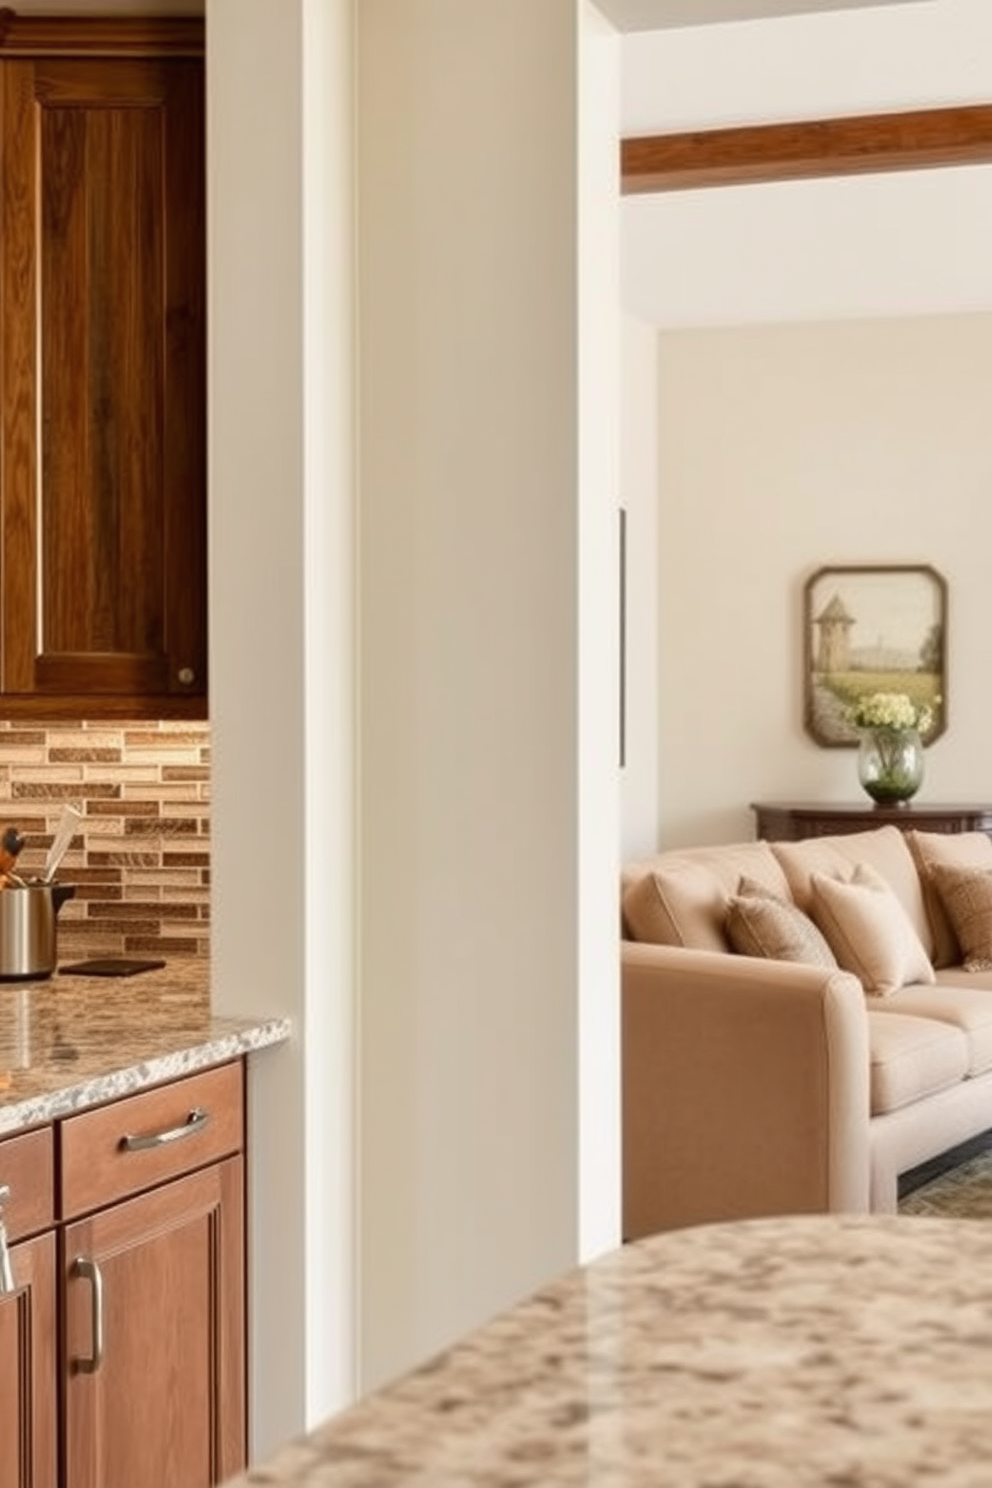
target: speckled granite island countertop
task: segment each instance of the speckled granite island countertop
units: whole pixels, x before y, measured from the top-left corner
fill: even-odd
[[[987,1488],[992,1481],[992,1226],[977,1220],[807,1216],[695,1228],[640,1241],[565,1277],[471,1335],[445,1355],[350,1409],[231,1484],[300,1488],[651,1488]]]
[[[0,982],[0,1135],[42,1124],[76,1111],[285,1040],[290,1031],[287,1019],[217,1017],[211,1012],[208,962],[204,958],[168,961],[164,968],[129,977],[103,977],[57,974],[44,981]]]

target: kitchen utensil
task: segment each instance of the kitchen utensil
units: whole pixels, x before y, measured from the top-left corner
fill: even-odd
[[[9,886],[0,896],[0,981],[42,979],[51,975],[57,963],[57,917],[63,903],[75,896],[76,885],[61,883],[33,883],[23,886]]]
[[[46,861],[42,877],[42,883],[51,885],[56,871],[70,844],[73,836],[82,820],[82,814],[72,806],[66,805],[63,809]]]
[[[25,839],[16,827],[10,826],[4,832],[0,840],[0,887],[4,887],[6,878],[10,877],[16,882],[22,882],[14,871],[18,856],[24,845]]]

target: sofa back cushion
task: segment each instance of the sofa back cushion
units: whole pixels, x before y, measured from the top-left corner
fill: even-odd
[[[941,968],[959,965],[962,960],[962,950],[936,882],[935,871],[944,866],[961,869],[992,870],[992,840],[983,832],[954,833],[924,832],[915,829],[907,832],[906,837],[920,876],[925,905],[930,922],[933,940],[932,960],[935,967]]]
[[[925,906],[922,887],[915,863],[902,831],[894,826],[885,825],[865,832],[810,838],[795,842],[773,842],[770,846],[788,881],[793,899],[805,913],[812,913],[811,878],[814,872],[841,879],[849,879],[856,865],[863,864],[875,870],[888,885],[900,902],[922,944],[928,958],[933,955],[933,935]]]
[[[743,876],[787,900],[790,896],[788,883],[768,844],[762,841],[669,851],[625,868],[623,880],[623,916],[625,933],[635,940],[700,949],[730,951],[724,927],[728,900],[736,892]]]

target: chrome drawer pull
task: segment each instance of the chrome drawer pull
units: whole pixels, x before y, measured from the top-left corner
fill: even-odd
[[[104,1348],[103,1309],[103,1287],[102,1274],[98,1263],[93,1259],[80,1256],[73,1261],[72,1274],[91,1283],[91,1322],[92,1352],[89,1357],[76,1357],[73,1361],[73,1369],[78,1372],[91,1374],[97,1372],[102,1363]]]
[[[194,1108],[189,1114],[184,1124],[165,1131],[143,1135],[134,1135],[126,1134],[121,1138],[120,1146],[124,1151],[133,1152],[153,1149],[190,1136],[202,1130],[210,1120],[209,1113],[201,1108]]]

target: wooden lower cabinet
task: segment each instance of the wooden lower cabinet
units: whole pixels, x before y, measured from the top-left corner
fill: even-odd
[[[0,1488],[58,1488],[57,1465],[57,1383],[58,1341],[56,1315],[56,1239],[53,1231],[11,1247],[10,1258],[17,1291],[0,1297]]]
[[[245,1293],[244,1062],[239,1059],[62,1119],[53,1125],[0,1140],[0,1185],[10,1190],[4,1211],[15,1291],[0,1295],[0,1488],[212,1488],[245,1468],[247,1444]]]
[[[62,1242],[62,1284],[66,1301],[63,1488],[205,1488],[235,1474],[245,1461],[243,1162],[238,1156],[68,1225]]]

